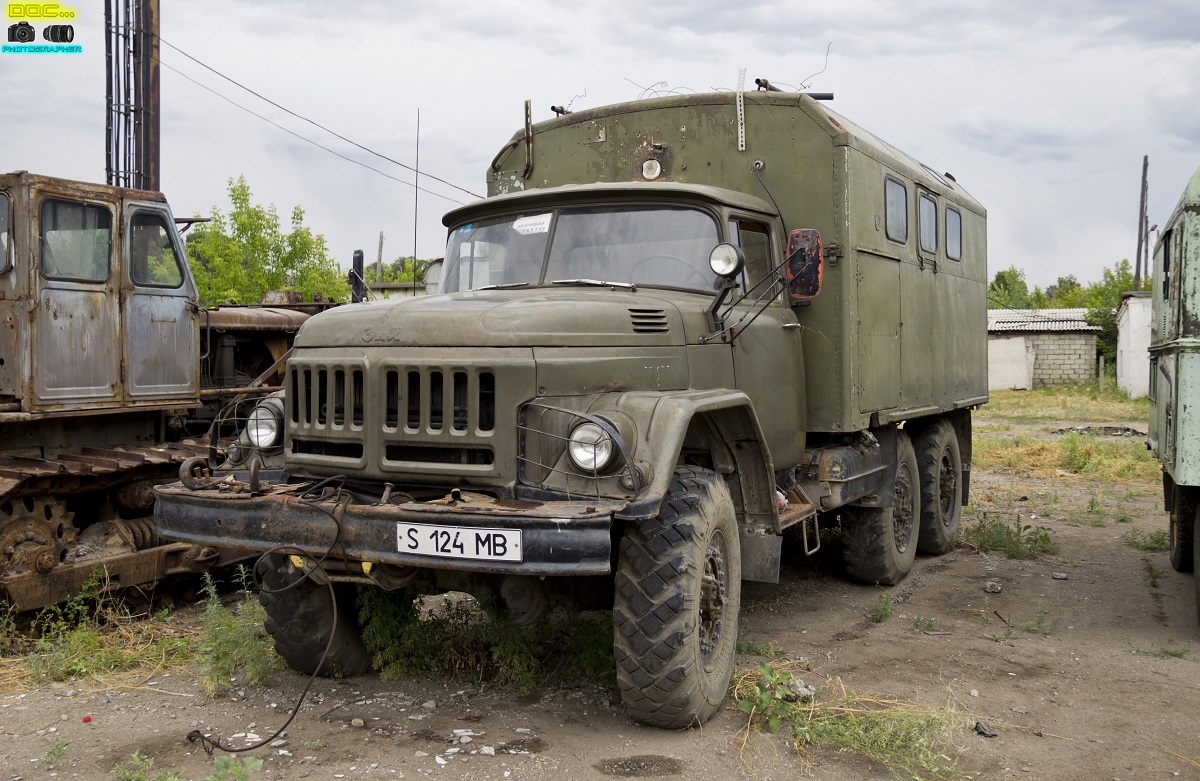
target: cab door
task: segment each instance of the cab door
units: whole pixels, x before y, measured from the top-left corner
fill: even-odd
[[[169,212],[163,204],[126,201],[124,211],[122,291],[123,356],[127,399],[132,401],[185,398],[198,396],[198,327],[196,290],[184,262],[184,253]]]
[[[120,399],[119,271],[113,268],[115,215],[110,204],[47,196],[39,200],[37,208],[36,286],[37,298],[33,304],[33,389],[36,406],[108,406]]]
[[[799,462],[805,446],[805,419],[806,403],[801,336],[796,317],[780,296],[764,307],[758,301],[761,288],[736,307],[726,322],[734,324],[749,310],[762,309],[759,315],[735,333],[733,345],[734,372],[738,388],[744,391],[752,401],[775,466]],[[741,247],[745,256],[749,279],[758,280],[777,265],[768,223],[748,218],[734,218],[729,225],[731,239]]]

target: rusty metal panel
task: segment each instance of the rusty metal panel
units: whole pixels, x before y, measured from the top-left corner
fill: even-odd
[[[126,293],[123,303],[122,322],[126,393],[130,399],[149,399],[194,397],[199,393],[198,334],[196,295],[169,212],[163,206],[126,202],[125,207],[121,279]]]
[[[294,332],[311,316],[308,312],[282,308],[250,306],[246,307],[221,307],[205,310],[202,316],[202,326],[206,329],[221,331],[271,331]]]

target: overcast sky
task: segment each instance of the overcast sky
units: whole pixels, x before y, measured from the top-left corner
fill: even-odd
[[[1042,288],[1068,273],[1092,282],[1104,267],[1134,256],[1142,156],[1150,155],[1150,222],[1164,223],[1200,158],[1200,4],[1193,0],[1051,0],[1047,2],[967,3],[942,0],[740,3],[713,0],[585,3],[537,0],[461,0],[454,2],[162,2],[162,40],[270,99],[365,146],[412,166],[420,111],[420,170],[482,195],[486,165],[523,121],[523,100],[532,98],[535,121],[550,118],[552,103],[584,109],[666,92],[736,88],[739,67],[776,83],[836,93],[832,108],[958,181],[989,210],[989,272],[1015,265]],[[162,187],[178,217],[227,207],[226,180],[244,174],[257,201],[274,203],[285,219],[297,203],[343,266],[358,247],[373,261],[380,231],[386,232],[384,259],[413,254],[414,189],[334,156],[239,109],[194,81],[320,144],[411,183],[412,173],[357,149],[263,102],[166,45],[162,46]],[[0,171],[19,169],[101,182],[105,179],[105,73],[102,3],[79,0],[74,30],[82,55],[0,55]],[[415,248],[419,257],[440,256],[445,237],[440,215],[471,196],[423,177],[421,185],[446,197],[420,193]]]

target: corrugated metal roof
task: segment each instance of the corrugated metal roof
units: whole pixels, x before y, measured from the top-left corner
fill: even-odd
[[[1052,331],[1077,331],[1094,332],[1103,330],[1098,326],[1088,324],[1085,318],[1088,309],[1081,308],[1070,309],[988,309],[988,332],[1003,332],[1016,331],[1029,332]]]

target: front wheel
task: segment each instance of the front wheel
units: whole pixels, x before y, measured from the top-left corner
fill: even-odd
[[[684,728],[707,721],[721,708],[732,673],[737,639],[741,581],[740,542],[733,503],[722,477],[710,470],[692,467],[679,467],[657,518],[629,526],[621,542],[614,601],[614,648],[618,684],[624,704],[634,718],[653,727]]]
[[[329,585],[316,583],[293,566],[288,555],[272,554],[265,557],[258,566],[263,589],[258,597],[266,612],[265,629],[273,638],[276,651],[293,670],[310,675],[315,671],[322,676],[354,676],[370,672],[371,656],[363,644],[355,607],[355,585],[347,583],[334,583],[332,596]],[[317,668],[328,645],[329,650],[322,665]],[[336,620],[333,612],[336,599]]]
[[[902,430],[896,432],[896,470],[892,493],[892,508],[844,508],[842,529],[844,557],[849,575],[864,583],[892,586],[900,582],[912,568],[916,555],[921,513],[920,481],[916,456],[909,435]]]

